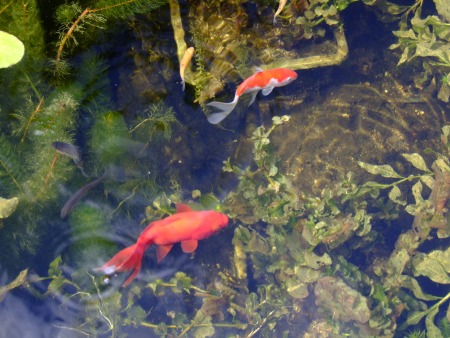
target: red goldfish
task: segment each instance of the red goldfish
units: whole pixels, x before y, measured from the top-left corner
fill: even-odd
[[[211,114],[208,118],[208,121],[213,124],[217,124],[227,117],[235,107],[241,95],[247,93],[253,93],[249,106],[253,103],[259,90],[262,90],[262,94],[265,96],[269,95],[275,87],[285,86],[293,81],[297,78],[297,73],[289,69],[283,68],[277,68],[264,71],[258,68],[256,73],[243,81],[238,87],[235,93],[235,96],[233,101],[229,103],[215,102],[208,103],[207,105],[220,109],[221,112]]]
[[[180,242],[183,252],[190,253],[196,250],[199,240],[207,238],[228,224],[228,218],[225,214],[214,211],[192,211],[189,206],[180,203],[176,205],[177,213],[161,220],[150,223],[141,233],[136,243],[120,251],[101,267],[96,269],[108,275],[117,272],[134,270],[123,284],[124,287],[129,284],[139,273],[141,266],[141,261],[145,250],[152,244],[158,245],[157,250],[157,258],[158,264],[168,253],[174,244]]]

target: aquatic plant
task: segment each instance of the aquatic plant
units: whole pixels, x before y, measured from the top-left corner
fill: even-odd
[[[179,123],[175,116],[175,112],[172,107],[167,107],[164,103],[160,102],[151,105],[143,111],[145,118],[137,118],[130,130],[130,133],[134,133],[138,138],[143,140],[147,143],[151,140],[155,141],[159,138],[158,134],[162,135],[163,139],[167,141],[171,138],[173,125]]]
[[[445,102],[449,102],[450,92],[450,88],[447,78],[448,70],[450,66],[450,55],[449,51],[450,43],[450,16],[448,10],[450,3],[447,1],[439,1],[434,1],[436,9],[437,15],[430,14],[423,18],[422,13],[422,9],[423,1],[416,1],[410,6],[405,8],[400,21],[399,30],[393,32],[397,39],[397,43],[391,45],[390,49],[399,49],[402,53],[398,65],[410,63],[414,60],[420,65],[421,69],[417,74],[415,78],[416,85],[421,88],[434,79],[439,88],[438,98]],[[408,18],[412,15],[411,19]]]
[[[88,7],[84,8],[78,3],[66,4],[60,5],[56,11],[56,19],[60,25],[59,32],[59,36],[58,49],[55,61],[57,66],[61,59],[64,50],[67,44],[71,41],[76,45],[78,44],[77,35],[89,36],[87,27],[102,28],[107,19],[124,19],[128,18],[134,14],[142,13],[158,7],[167,2],[163,0],[132,0],[128,1],[112,0],[102,0],[95,3],[95,8]]]
[[[360,185],[354,184],[351,174],[333,188],[325,189],[319,198],[304,197],[297,201],[297,208],[289,208],[289,201],[285,201],[282,228],[278,223],[281,219],[267,217],[267,210],[284,193],[280,187],[280,194],[269,196],[263,187],[267,179],[256,176],[261,172],[270,172],[268,163],[276,163],[276,156],[268,152],[270,140],[262,138],[263,147],[258,143],[261,139],[257,138],[254,149],[256,166],[243,170],[226,162],[224,169],[238,174],[239,184],[235,192],[231,193],[224,203],[225,208],[229,207],[235,219],[249,225],[237,227],[233,241],[235,252],[234,260],[236,275],[245,280],[248,276],[247,271],[251,270],[255,285],[268,284],[285,292],[285,305],[294,301],[302,303],[311,297],[310,289],[314,286],[315,303],[319,310],[333,315],[333,321],[328,329],[336,334],[369,332],[376,335],[393,333],[419,323],[422,318],[426,318],[427,332],[440,337],[439,330],[433,320],[442,305],[448,303],[449,295],[439,297],[424,293],[416,278],[423,275],[442,285],[448,285],[447,250],[436,250],[429,253],[418,252],[419,245],[430,239],[431,231],[436,228],[438,237],[448,237],[448,229],[444,206],[449,197],[447,178],[450,169],[448,155],[435,152],[437,158],[432,166],[434,173],[429,169],[424,159],[418,153],[402,155],[413,167],[423,173],[401,175],[389,165],[373,165],[360,162],[360,166],[371,173],[395,180],[391,183],[381,183],[370,181]],[[384,235],[372,227],[377,218],[390,220],[400,217],[395,208],[384,209],[392,202],[416,217],[408,230],[400,236],[389,259],[376,262],[369,270],[369,276],[347,261],[353,259],[352,249],[369,253],[374,242],[379,240]],[[412,185],[411,193],[416,203],[402,197],[401,186],[408,183]],[[423,198],[422,182],[432,189],[427,200]],[[449,127],[443,127],[443,143],[448,145]],[[387,201],[380,203],[380,191],[387,189]],[[396,322],[402,312],[407,312],[406,321]],[[321,248],[322,257],[310,251],[315,248]],[[315,326],[320,319],[316,313],[312,322]],[[263,182],[260,186],[253,184],[254,174],[258,182]],[[348,295],[342,298],[334,298],[335,293]],[[375,201],[361,199],[370,195]],[[290,312],[290,321],[298,315]],[[384,215],[387,210],[391,212],[391,218]],[[255,223],[257,219],[264,221],[264,225]],[[283,176],[278,169],[271,172]],[[241,207],[248,204],[253,206],[247,209]],[[258,204],[265,206],[262,210],[258,208]],[[412,295],[401,289],[411,290]],[[273,321],[273,325],[279,322],[279,318]],[[372,211],[369,215],[367,210],[369,206]],[[308,328],[314,332],[314,325]],[[256,130],[254,136],[262,132]]]
[[[170,278],[157,278],[144,284],[137,282],[127,291],[114,289],[115,276],[95,276],[81,268],[69,275],[64,273],[63,260],[58,258],[50,265],[47,294],[55,296],[64,303],[69,299],[80,306],[86,306],[86,313],[76,322],[63,323],[62,327],[88,334],[124,334],[133,328],[150,329],[162,336],[173,334],[202,336],[220,335],[269,336],[276,332],[292,335],[323,333],[356,336],[367,335],[378,336],[404,332],[407,336],[424,318],[427,333],[437,337],[444,335],[448,322],[435,320],[448,304],[450,294],[439,296],[425,293],[419,279],[427,278],[440,286],[449,285],[448,248],[420,252],[420,245],[433,240],[434,230],[439,237],[448,237],[445,203],[450,197],[446,179],[449,174],[450,129],[444,126],[442,139],[447,153],[432,152],[436,158],[430,170],[426,160],[418,153],[402,155],[410,165],[406,174],[402,174],[389,165],[359,164],[372,175],[379,175],[385,182],[371,181],[358,185],[351,174],[323,191],[319,197],[297,196],[291,188],[289,178],[283,172],[270,139],[274,129],[289,122],[289,117],[274,117],[272,127],[258,127],[252,136],[254,161],[248,168],[240,168],[227,159],[223,169],[238,176],[238,187],[218,206],[232,216],[237,226],[233,232],[231,262],[221,261],[220,266],[206,265],[212,277],[205,281],[186,272],[173,270]],[[364,268],[353,263],[359,256],[372,255],[377,246],[382,244],[388,222],[399,218],[403,212],[414,213],[414,219],[397,239],[393,251],[379,257]],[[85,224],[104,224],[106,219],[90,207],[83,206],[70,217],[79,232],[86,233],[97,228]],[[161,218],[173,212],[172,202],[180,201],[179,191],[171,195],[160,194],[146,210],[148,220]],[[212,195],[194,191],[193,195],[211,208],[219,202]],[[429,188],[428,199],[418,197],[426,191],[417,187],[423,183]],[[183,309],[180,299],[189,299],[190,310]],[[151,309],[155,304],[165,310],[152,313]],[[383,229],[375,225],[384,219]],[[92,242],[79,243],[83,245],[96,245]],[[410,190],[404,189],[405,184],[411,186]],[[386,217],[386,212],[392,212],[391,217]]]

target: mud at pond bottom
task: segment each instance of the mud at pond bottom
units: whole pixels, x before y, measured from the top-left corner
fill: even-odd
[[[376,164],[396,164],[402,153],[424,152],[426,148],[439,149],[439,136],[446,119],[445,112],[436,99],[432,99],[428,93],[418,94],[411,94],[387,72],[384,77],[371,83],[347,84],[329,88],[323,95],[322,99],[304,103],[292,108],[292,120],[275,130],[272,137],[272,143],[281,160],[280,166],[285,174],[291,177],[300,194],[309,193],[316,195],[331,182],[341,180],[349,170],[355,172],[357,181],[366,173],[356,163],[360,161]]]

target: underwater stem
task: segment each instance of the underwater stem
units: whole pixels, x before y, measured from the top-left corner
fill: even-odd
[[[12,0],[0,10],[0,14],[2,14],[2,12],[6,10],[13,2],[15,0]]]
[[[59,154],[55,152],[54,156],[51,163],[49,171],[44,180],[44,183],[47,184],[49,180],[51,175],[57,159],[59,156]],[[39,193],[38,195],[40,195]]]
[[[27,279],[26,276],[27,278],[28,269],[23,269],[19,274],[12,282],[5,286],[0,287],[0,303],[3,299],[4,295],[5,294],[15,288],[22,286],[26,283]]]
[[[219,327],[226,327],[235,328],[243,330],[247,327],[247,325],[242,323],[207,323],[203,324],[195,324],[194,327],[206,327],[210,326]],[[142,326],[151,328],[156,329],[158,328],[158,325],[142,321],[141,324]],[[167,325],[166,328],[169,329],[176,329],[180,327],[177,325]],[[177,337],[181,337],[181,334],[180,336]]]
[[[26,77],[29,82],[31,87],[35,93],[37,97],[37,98],[41,100],[42,98],[39,92],[34,84],[28,75],[20,65],[18,65],[20,70],[21,70],[22,74]]]
[[[0,160],[0,163],[8,175],[20,191],[24,194],[24,192],[19,184],[10,171],[4,162]]]
[[[22,144],[28,132],[28,130],[33,119],[36,113],[37,114],[39,112],[41,107],[44,100],[44,97],[42,97],[39,102],[36,108],[31,115],[28,121],[26,126],[22,137],[20,143]]]
[[[66,43],[71,36],[75,29],[78,25],[82,19],[90,13],[90,8],[86,8],[82,13],[75,21],[70,28],[64,37],[61,42],[57,53],[56,62],[59,62],[61,58],[62,52]]]
[[[285,59],[283,58],[266,65],[262,66],[263,69],[282,68],[288,68],[294,70],[298,70],[309,69],[327,66],[337,65],[343,62],[347,58],[348,54],[348,47],[345,35],[343,30],[337,28],[334,32],[337,48],[336,53],[328,55],[323,55],[313,56],[295,59]]]

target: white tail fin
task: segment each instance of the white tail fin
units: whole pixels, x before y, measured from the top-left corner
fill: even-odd
[[[217,124],[219,123],[228,116],[235,107],[239,99],[239,96],[235,95],[235,97],[233,101],[229,103],[215,102],[208,103],[207,106],[218,108],[221,112],[211,114],[207,119],[212,124]]]

